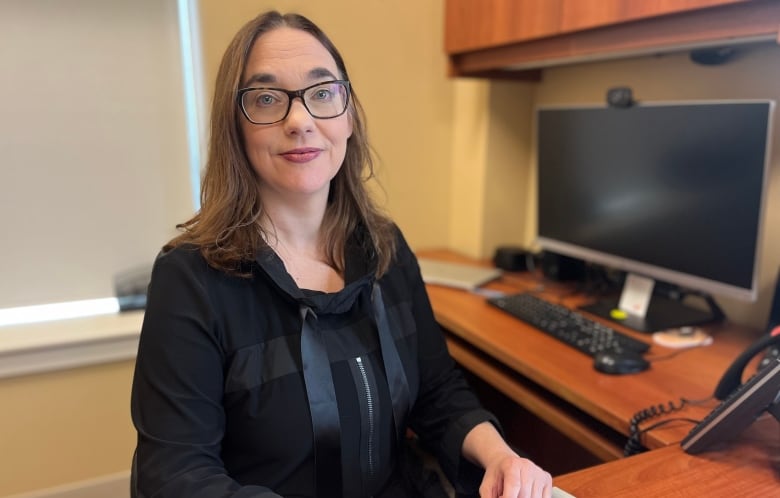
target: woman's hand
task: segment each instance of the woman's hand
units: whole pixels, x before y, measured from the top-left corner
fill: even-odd
[[[479,489],[481,498],[550,498],[552,491],[552,480],[550,474],[539,467],[529,460],[518,456],[505,442],[493,425],[488,421],[475,427],[467,434],[463,444],[463,453],[466,458],[479,465],[485,469],[485,474]]]
[[[485,474],[479,490],[481,498],[551,498],[552,480],[550,475],[531,461],[520,457],[507,448],[509,453],[498,455],[490,460],[485,467]]]

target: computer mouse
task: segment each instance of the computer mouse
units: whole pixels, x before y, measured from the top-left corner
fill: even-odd
[[[615,352],[613,351],[603,351],[596,354],[594,358],[594,368],[598,371],[603,373],[617,375],[635,373],[643,371],[650,367],[650,362],[638,353],[630,351]]]

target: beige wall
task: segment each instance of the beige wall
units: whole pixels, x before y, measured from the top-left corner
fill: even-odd
[[[130,390],[133,362],[127,361],[70,370],[0,380],[0,470],[0,496],[23,492],[96,477],[128,469],[135,444],[135,435],[130,420]]]
[[[447,246],[470,255],[488,257],[498,244],[531,245],[535,231],[532,108],[538,103],[602,102],[606,88],[617,85],[631,85],[641,100],[721,98],[780,98],[780,49],[774,46],[751,50],[730,64],[718,67],[694,66],[683,56],[645,58],[548,69],[539,83],[460,81],[446,79],[446,60],[441,51],[443,2],[351,0],[270,2],[201,0],[206,74],[209,93],[220,55],[233,32],[248,18],[269,5],[303,12],[317,21],[340,47],[369,118],[369,131],[380,159],[379,176],[386,194],[386,205],[415,248]],[[0,381],[0,447],[0,495],[126,470],[135,443],[129,416],[129,391],[133,363],[124,362]],[[765,232],[761,294],[757,305],[724,302],[733,319],[759,325],[765,321],[774,276],[780,263],[780,145],[776,126],[768,213]]]
[[[214,0],[200,0],[206,76],[209,94],[223,50],[237,29],[249,19],[267,8],[276,8],[283,12],[297,11],[311,18],[329,35],[344,57],[353,85],[366,111],[370,139],[379,159],[376,173],[384,190],[377,196],[417,247],[446,245],[448,236],[450,176],[453,109],[452,103],[454,83],[446,78],[446,59],[443,53],[443,1],[394,0],[390,1],[341,0],[324,2],[298,0],[280,1],[234,0],[228,4]]]

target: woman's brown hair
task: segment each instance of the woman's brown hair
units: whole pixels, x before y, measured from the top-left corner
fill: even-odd
[[[343,59],[329,38],[310,20],[298,14],[282,14],[271,11],[260,15],[243,26],[234,37],[223,56],[217,76],[211,114],[210,143],[205,171],[201,186],[201,209],[193,218],[177,226],[184,232],[166,244],[166,250],[182,244],[195,244],[211,266],[232,274],[247,276],[242,263],[253,260],[258,249],[267,246],[266,240],[274,235],[264,233],[258,222],[263,215],[263,207],[257,186],[258,178],[245,154],[239,122],[243,117],[237,106],[237,93],[251,48],[257,39],[274,28],[287,27],[301,30],[314,36],[332,55],[343,79],[349,79]],[[345,159],[339,171],[331,182],[329,199],[322,225],[324,251],[329,263],[340,272],[344,272],[344,255],[346,243],[355,230],[362,225],[369,234],[377,264],[376,277],[386,272],[394,256],[396,233],[392,221],[377,208],[370,195],[366,183],[373,175],[373,160],[367,138],[364,112],[351,84],[350,110],[354,130],[347,142]]]

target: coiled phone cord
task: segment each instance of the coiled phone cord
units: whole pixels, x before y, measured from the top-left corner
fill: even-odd
[[[671,414],[680,410],[689,404],[697,404],[705,402],[711,399],[711,397],[704,400],[691,401],[685,398],[680,398],[679,404],[671,401],[666,404],[662,404],[654,405],[636,412],[629,423],[629,437],[624,448],[624,456],[629,456],[646,451],[648,450],[641,442],[641,438],[643,434],[651,430],[666,424],[677,421],[683,421],[693,423],[698,423],[698,420],[687,418],[676,418],[663,420],[643,429],[640,429],[640,424],[648,420],[659,416]]]

